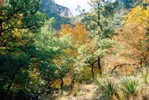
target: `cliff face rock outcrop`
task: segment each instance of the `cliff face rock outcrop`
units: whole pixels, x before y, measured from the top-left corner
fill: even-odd
[[[42,6],[41,10],[47,13],[53,13],[63,17],[63,16],[71,18],[72,16],[73,18],[73,16],[70,10],[66,7],[60,5],[56,3],[55,4],[55,0],[42,0]]]

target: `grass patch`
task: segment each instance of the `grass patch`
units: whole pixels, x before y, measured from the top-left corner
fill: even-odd
[[[116,83],[115,85],[115,83],[111,81],[108,81],[102,84],[102,82],[99,87],[99,89],[101,93],[100,100],[112,100],[112,98],[117,96],[117,89],[118,87]]]
[[[133,94],[131,95],[137,94],[138,90],[138,82],[130,78],[125,78],[127,79],[122,80],[122,84],[124,92],[127,94]]]

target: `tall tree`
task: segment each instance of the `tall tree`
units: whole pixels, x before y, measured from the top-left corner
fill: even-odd
[[[69,65],[71,69],[69,73],[70,73],[71,76],[72,74],[72,84],[74,83],[74,79],[76,79],[76,75],[78,79],[82,77],[81,76],[84,74],[82,73],[80,75],[80,72],[82,72],[83,66],[82,65],[80,61],[80,64],[77,60],[78,55],[79,57],[78,48],[79,48],[83,45],[84,45],[90,41],[89,37],[88,36],[88,31],[86,29],[84,24],[80,22],[76,23],[74,26],[70,25],[64,25],[60,26],[63,28],[58,32],[60,37],[70,35],[72,43],[73,43],[73,49],[70,49],[66,50],[66,51],[69,56],[68,58],[70,58],[67,60],[71,60],[71,64],[70,62]]]
[[[95,43],[94,47],[94,51],[98,51],[103,48],[99,45],[99,43],[98,42],[103,40],[104,39],[110,40],[115,33],[111,23],[109,22],[112,20],[114,13],[117,2],[111,2],[107,0],[108,1],[104,0],[91,0],[90,4],[92,8],[92,11],[89,13],[85,13],[83,14],[84,18],[83,20],[86,25],[87,28],[90,32],[90,36],[94,41],[95,39],[97,43]],[[97,67],[98,65],[99,70],[101,70],[101,62],[102,54],[98,53],[95,54],[97,54],[96,57],[95,61],[93,61],[94,63],[97,62]],[[87,60],[86,62],[88,62]],[[93,66],[93,63],[92,64]]]
[[[37,51],[33,43],[33,32],[39,28],[43,23],[46,17],[45,15],[36,11],[39,9],[40,5],[40,0],[31,0],[33,1],[27,0],[3,0],[3,2],[0,6],[0,62],[1,60],[0,69],[0,97],[3,98],[3,97],[9,99],[8,93],[9,95],[10,91],[21,89],[26,89],[27,83],[28,85],[30,81],[29,72],[30,68],[30,64],[34,62],[32,59]],[[3,93],[7,93],[4,96]],[[20,86],[19,88],[17,87]]]
[[[40,31],[35,37],[35,42],[37,49],[43,54],[40,57],[39,67],[37,71],[40,73],[40,77],[45,83],[44,85],[45,89],[50,89],[52,84],[54,80],[61,80],[62,82],[61,86],[63,86],[63,78],[67,73],[69,71],[69,67],[68,67],[66,59],[67,54],[64,52],[68,50],[67,49],[71,48],[71,43],[69,35],[63,36],[59,38],[55,35],[57,35],[55,30],[52,28],[52,24],[54,20],[52,17],[51,19],[45,22],[43,26],[42,26]]]
[[[134,8],[129,12],[129,13],[124,16],[124,18],[123,22],[124,26],[122,30],[122,32],[120,32],[120,36],[121,36],[120,40],[123,40],[124,43],[126,48],[125,47],[125,51],[124,53],[129,55],[130,58],[135,59],[139,62],[141,66],[148,63],[148,56],[149,50],[148,43],[148,39],[147,35],[148,31],[149,19],[148,21],[149,15],[149,9],[148,5],[145,9],[143,6],[138,6]],[[126,52],[127,50],[127,54]]]

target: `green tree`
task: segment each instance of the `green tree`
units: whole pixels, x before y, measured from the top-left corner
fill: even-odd
[[[108,51],[113,47],[112,36],[116,34],[112,26],[112,23],[109,22],[113,19],[116,5],[117,5],[117,2],[113,2],[104,0],[93,0],[90,2],[91,8],[92,6],[92,11],[88,13],[83,13],[84,19],[82,20],[86,25],[87,28],[90,32],[90,38],[94,41],[93,45],[94,44],[90,50],[93,49],[94,53],[93,51],[92,55],[93,53],[92,57],[90,56],[92,58],[92,61],[89,57],[89,60],[84,61],[92,66],[96,63],[100,71],[101,69],[101,58],[103,58],[107,51],[108,49]],[[101,45],[104,44],[105,46]],[[105,44],[109,43],[108,44],[108,45]]]
[[[0,95],[1,93],[0,98],[5,98],[9,99],[9,95],[11,91],[16,91],[20,89],[24,89],[27,90],[28,88],[28,84],[30,83],[31,79],[29,73],[30,70],[32,70],[31,65],[34,61],[33,58],[38,55],[36,54],[38,51],[35,47],[33,39],[33,32],[35,32],[43,23],[46,17],[45,15],[36,11],[39,9],[40,5],[40,0],[31,0],[33,1],[27,0],[4,0],[2,4],[0,4]],[[2,94],[5,93],[5,95]]]
[[[62,82],[61,81],[61,86],[63,86],[63,78],[65,75],[69,70],[68,66],[67,65],[67,60],[66,58],[68,57],[66,52],[64,51],[66,50],[70,48],[71,48],[72,43],[71,43],[69,35],[58,38],[56,32],[52,27],[52,22],[53,24],[54,20],[52,17],[51,19],[45,22],[45,23],[38,34],[36,34],[35,41],[36,48],[41,52],[43,53],[41,57],[42,58],[39,65],[39,71],[41,79],[45,82],[45,89],[50,89],[52,84],[52,81],[56,79],[60,79]]]
[[[0,6],[0,28],[1,26],[0,31],[0,35],[4,34],[5,33],[9,32],[13,29],[15,28],[24,29],[31,29],[33,30],[39,28],[42,24],[42,19],[44,19],[43,15],[42,17],[40,16],[39,18],[39,13],[37,13],[38,9],[40,8],[41,2],[40,0],[18,0],[20,1],[16,0],[4,0],[2,4]]]

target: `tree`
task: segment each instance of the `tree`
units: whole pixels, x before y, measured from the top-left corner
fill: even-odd
[[[83,74],[83,70],[85,73],[85,68],[86,66],[90,66],[93,79],[94,77],[94,70],[93,72],[96,63],[98,62],[96,58],[97,54],[98,55],[102,56],[113,51],[111,50],[114,50],[114,44],[115,44],[113,40],[107,39],[108,40],[104,39],[100,40],[98,36],[96,38],[93,34],[94,37],[90,37],[91,34],[86,30],[85,26],[81,23],[76,23],[76,25],[74,27],[70,25],[62,25],[62,30],[59,32],[60,36],[63,36],[67,34],[70,34],[73,42],[74,44],[74,49],[67,51],[65,52],[67,52],[72,56],[74,63],[74,64],[70,66],[73,66],[74,66],[74,68],[72,67],[74,72],[73,71],[74,77],[72,78],[76,79],[75,76],[79,75],[78,79],[79,77],[80,79]],[[95,49],[99,46],[100,44],[100,49]]]
[[[86,29],[84,24],[80,22],[76,23],[74,26],[70,25],[63,25],[61,26],[62,28],[58,33],[60,37],[70,35],[72,43],[73,43],[73,48],[71,49],[69,49],[65,51],[68,55],[67,57],[70,62],[69,64],[68,64],[71,70],[69,72],[70,75],[72,75],[72,85],[74,84],[76,80],[80,80],[82,78],[83,74],[83,73],[81,69],[84,67],[78,63],[77,58],[79,56],[78,49],[79,48],[83,45],[84,45],[90,41],[89,37],[88,36],[88,31]],[[80,73],[81,71],[82,73]]]
[[[89,41],[88,32],[85,27],[83,23],[79,22],[77,23],[76,23],[74,27],[71,25],[67,25],[69,24],[60,26],[62,27],[61,31],[59,31],[59,35],[62,36],[67,35],[65,34],[70,34],[72,37],[72,41],[75,42],[75,46],[78,47],[81,45],[82,45]]]
[[[54,19],[52,17],[51,19],[45,22],[43,26],[42,26],[40,31],[35,37],[35,42],[36,48],[43,54],[40,57],[39,67],[36,71],[40,73],[40,76],[39,76],[45,83],[44,85],[45,89],[51,89],[51,86],[54,80],[56,80],[60,79],[61,81],[61,86],[63,86],[63,78],[67,73],[69,71],[69,67],[67,66],[67,62],[65,58],[66,58],[67,54],[64,52],[68,49],[71,48],[71,43],[69,35],[63,36],[59,38],[56,35],[56,31],[52,28],[52,24],[54,21]]]
[[[90,61],[86,61],[84,62],[89,62],[89,64],[94,65],[97,61],[97,65],[99,69],[100,71],[101,69],[101,58],[103,57],[101,53],[105,48],[102,48],[102,46],[100,46],[100,41],[105,41],[106,38],[108,43],[109,41],[113,40],[111,39],[114,34],[116,34],[113,28],[111,23],[109,22],[112,20],[117,2],[113,2],[115,3],[108,1],[96,0],[92,0],[90,4],[92,8],[92,11],[89,13],[85,13],[83,14],[84,18],[83,20],[86,25],[87,28],[90,32],[89,36],[91,37],[94,42],[94,46],[92,48],[94,52],[95,50],[96,54],[96,56],[97,57],[93,56],[94,57],[94,61],[92,61],[92,64]],[[109,45],[108,47],[105,49],[108,49]],[[96,44],[95,42],[96,40]],[[99,52],[100,50],[100,54]]]
[[[40,3],[39,0],[31,0],[33,1],[27,0],[19,0],[21,1],[13,0],[4,0],[2,4],[0,4],[0,59],[1,63],[0,68],[0,94],[0,98],[5,99],[10,99],[9,95],[11,91],[15,92],[19,90],[19,89],[23,89],[27,90],[28,89],[27,85],[31,82],[31,78],[28,72],[32,69],[31,66],[32,63],[35,63],[32,58],[35,56],[35,52],[37,53],[38,51],[33,43],[33,32],[38,29],[37,28],[41,26],[46,17],[45,16],[45,15],[38,12],[37,11],[39,8]],[[5,93],[5,95],[2,94]],[[17,87],[20,86],[19,88]]]
[[[124,20],[123,21],[124,25],[123,30],[121,34],[122,35],[123,33],[123,38],[122,36],[121,40],[124,39],[123,42],[125,41],[125,44],[127,48],[125,48],[128,53],[124,52],[129,55],[131,55],[128,57],[135,59],[139,62],[140,62],[141,67],[144,62],[144,64],[146,63],[147,65],[148,61],[148,51],[149,53],[148,46],[148,42],[147,31],[149,23],[148,17],[149,13],[149,7],[144,8],[143,6],[138,6],[134,8],[128,13],[128,14],[124,16]]]
[[[4,0],[4,1],[0,6],[0,13],[1,11],[0,20],[0,36],[4,35],[4,34],[9,32],[15,28],[24,29],[29,29],[33,30],[38,28],[42,25],[42,21],[43,21],[45,17],[42,16],[38,13],[36,13],[38,10],[40,6],[41,5],[40,0],[31,0],[33,1],[27,0],[23,0],[19,1],[15,0]],[[38,23],[37,21],[38,19]]]

